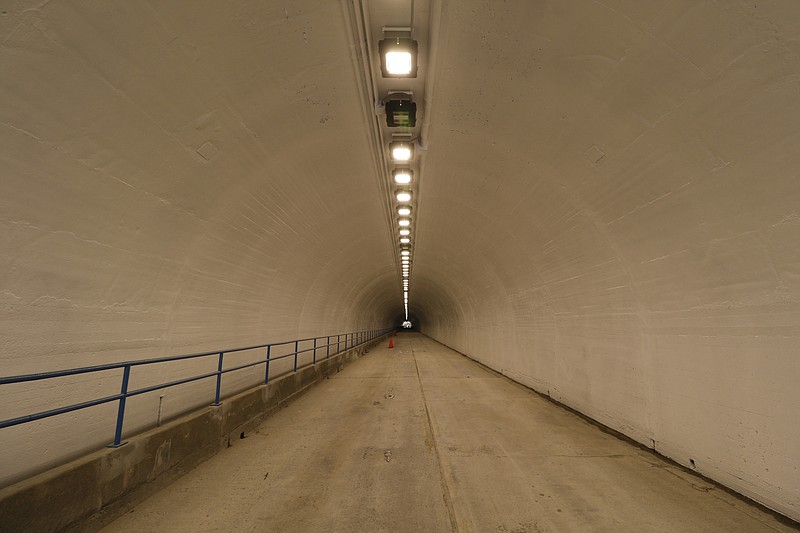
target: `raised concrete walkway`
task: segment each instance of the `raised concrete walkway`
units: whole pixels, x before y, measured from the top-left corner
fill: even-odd
[[[586,421],[418,333],[400,333],[392,350],[378,347],[273,416],[258,429],[118,519],[103,530],[110,532],[205,532],[209,531],[376,532],[551,532],[748,532],[797,531],[774,517],[650,453],[606,433]]]

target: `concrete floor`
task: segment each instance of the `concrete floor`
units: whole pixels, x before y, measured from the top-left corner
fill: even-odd
[[[732,532],[795,531],[775,517],[638,448],[607,434],[571,413],[421,335],[405,332],[395,338],[395,349],[377,348],[272,417],[257,430],[106,527],[108,532],[181,531],[347,531],[463,531],[484,532],[607,531]]]

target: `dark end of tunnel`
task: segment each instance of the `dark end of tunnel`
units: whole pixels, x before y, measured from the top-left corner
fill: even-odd
[[[413,314],[409,314],[408,321],[411,322],[411,328],[403,328],[403,324],[406,320],[404,315],[397,315],[392,323],[402,331],[420,331],[420,326],[419,321],[417,316]]]

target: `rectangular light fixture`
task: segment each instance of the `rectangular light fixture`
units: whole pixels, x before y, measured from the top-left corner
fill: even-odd
[[[410,100],[397,99],[388,101],[385,104],[386,122],[388,127],[402,127],[413,128],[416,124],[416,114],[417,108],[416,103]]]
[[[412,160],[414,155],[413,144],[410,142],[397,141],[390,143],[391,160],[396,161],[408,161]]]
[[[403,185],[408,184],[412,181],[413,173],[410,169],[404,168],[393,169],[393,178],[395,183]]]
[[[383,39],[379,43],[379,48],[382,76],[385,78],[417,78],[418,61],[417,63],[418,49],[417,41],[404,37],[392,37]]]

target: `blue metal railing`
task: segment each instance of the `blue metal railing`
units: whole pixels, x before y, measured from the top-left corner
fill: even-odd
[[[324,359],[376,339],[397,328],[392,327],[379,330],[370,330],[309,338],[201,353],[115,363],[24,375],[0,377],[0,385],[29,382],[118,369],[122,369],[120,393],[74,404],[0,421],[0,429],[26,423],[115,401],[119,401],[115,430],[114,442],[108,446],[115,447],[123,446],[122,437],[126,403],[127,398],[200,380],[216,377],[215,384],[214,406],[221,406],[221,397],[222,375],[260,365],[265,365],[264,384],[268,384],[270,379],[270,364],[276,361],[293,357],[292,372],[298,372],[298,359],[302,354],[313,352],[312,362],[305,366],[316,365],[318,358],[318,351],[325,350]],[[129,387],[131,372],[134,367],[209,357],[217,356],[217,370],[181,379],[140,388],[130,391]],[[230,368],[224,370],[224,356],[228,354],[266,348],[265,358]],[[275,348],[293,345],[293,351],[274,357]],[[304,345],[313,341],[313,346],[301,349]],[[323,339],[327,340],[324,346],[318,342]],[[331,352],[331,347],[335,347],[335,351]]]

